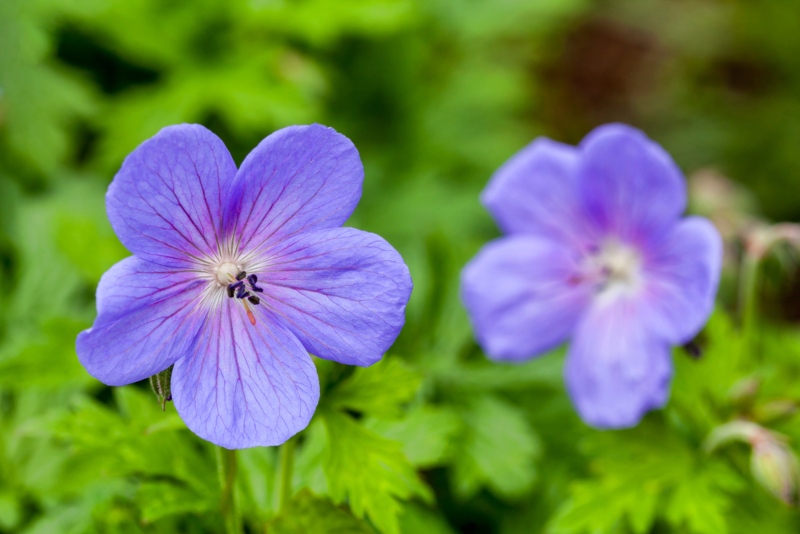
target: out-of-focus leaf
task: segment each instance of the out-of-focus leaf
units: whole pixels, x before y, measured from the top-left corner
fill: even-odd
[[[743,489],[742,479],[725,464],[717,462],[711,462],[690,473],[675,486],[664,515],[676,530],[685,528],[690,532],[701,534],[723,534],[729,531],[728,523],[729,511],[732,505],[730,495]]]
[[[98,282],[103,273],[116,263],[130,254],[122,245],[116,237],[105,215],[105,210],[100,201],[101,208],[90,215],[88,206],[82,206],[80,211],[62,212],[57,215],[55,237],[58,246],[68,260],[77,268],[87,281],[94,284]],[[103,199],[104,195],[98,194],[97,199]]]
[[[72,144],[68,129],[69,122],[77,116],[87,115],[92,111],[91,90],[74,75],[46,61],[51,47],[50,23],[53,12],[60,11],[55,2],[15,0],[7,0],[0,4],[0,111],[0,147],[5,145],[28,166],[40,172],[51,173],[64,158]]]
[[[304,534],[308,533],[323,534],[369,534],[373,531],[360,520],[335,505],[326,499],[317,496],[307,489],[292,497],[284,511],[269,524],[268,531],[275,534]]]
[[[295,123],[313,122],[313,101],[291,85],[262,74],[269,69],[269,64],[255,70],[251,62],[218,71],[183,69],[160,88],[145,87],[120,97],[114,105],[114,115],[104,114],[100,121],[106,134],[101,140],[98,154],[102,168],[112,170],[120,164],[126,155],[165,126],[185,122],[196,123],[213,113],[222,114],[228,124],[244,137],[257,133],[264,135],[275,129]]]
[[[237,451],[238,464],[237,471],[237,486],[240,491],[236,494],[237,504],[242,514],[255,518],[260,523],[266,522],[274,513],[273,505],[274,501],[274,492],[276,457],[274,448],[257,447]]]
[[[312,0],[298,5],[292,5],[280,3],[265,3],[265,9],[253,14],[260,20],[272,25],[278,25],[281,29],[316,45],[329,44],[333,40],[347,34],[376,35],[391,33],[411,24],[415,13],[415,2],[408,0],[343,0],[333,4],[324,0]]]
[[[16,527],[20,521],[21,517],[21,504],[17,498],[11,493],[2,493],[0,496],[0,529],[6,530],[10,531]]]
[[[328,449],[327,433],[321,417],[316,417],[303,433],[304,439],[301,446],[297,452],[294,468],[293,484],[295,488],[305,487],[320,495],[329,495],[328,485],[324,468],[324,459]]]
[[[199,494],[188,488],[166,482],[146,482],[140,485],[136,498],[141,510],[142,521],[153,522],[170,515],[189,513],[204,513],[214,509],[218,505],[218,501],[211,499],[208,494]]]
[[[463,498],[470,497],[483,487],[487,487],[503,498],[512,499],[520,496],[532,487],[537,477],[536,461],[541,453],[540,440],[519,408],[497,397],[483,396],[471,402],[462,414],[465,425],[464,433],[457,442],[459,446],[453,465],[453,482],[455,491]]]
[[[495,362],[487,361],[472,362],[467,364],[453,365],[435,371],[437,382],[444,387],[463,393],[472,394],[494,391],[523,391],[535,388],[554,390],[561,390],[563,382],[563,350],[559,349],[553,352],[520,364],[499,364]]]
[[[454,534],[455,532],[443,517],[431,510],[416,503],[410,503],[404,507],[400,520],[400,530],[402,534],[415,534],[419,533],[430,534]]]
[[[91,518],[90,511],[81,503],[54,507],[53,509],[45,511],[34,523],[23,530],[22,534],[51,534],[56,532],[67,534],[82,534],[90,530],[91,524]]]
[[[411,410],[403,419],[396,421],[373,420],[369,422],[369,427],[385,437],[402,443],[404,453],[411,463],[418,467],[425,468],[444,464],[452,453],[455,446],[455,440],[463,426],[455,409],[443,407],[423,406]]]
[[[85,385],[93,380],[79,363],[74,350],[74,341],[78,333],[89,325],[83,321],[66,318],[55,318],[46,320],[37,336],[31,339],[18,337],[13,344],[9,344],[8,350],[0,356],[0,386],[13,390],[28,388],[55,389],[55,388]]]

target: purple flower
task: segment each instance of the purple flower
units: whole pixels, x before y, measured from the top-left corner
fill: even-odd
[[[117,236],[134,255],[119,262],[102,277],[97,292],[98,315],[92,328],[81,333],[77,340],[78,357],[90,374],[108,385],[124,385],[145,379],[174,365],[170,389],[178,413],[196,435],[227,448],[278,445],[308,425],[319,399],[319,382],[310,354],[347,364],[367,366],[379,360],[401,330],[412,285],[407,267],[397,252],[379,236],[342,226],[359,202],[364,171],[355,145],[332,129],[317,125],[288,127],[267,137],[247,156],[239,170],[221,140],[201,125],[180,125],[166,128],[129,154],[107,192],[107,213]]]
[[[696,217],[680,218],[687,204],[683,175],[666,152],[635,128],[615,124],[598,127],[575,148],[542,138],[532,142],[497,171],[481,198],[507,236],[487,244],[462,272],[462,296],[480,343],[493,360],[523,361],[571,340],[564,374],[569,394],[582,418],[592,426],[616,428],[635,425],[648,410],[663,406],[668,398],[672,370],[670,346],[688,342],[702,327],[713,308],[721,268],[722,246],[718,232],[707,220]]]

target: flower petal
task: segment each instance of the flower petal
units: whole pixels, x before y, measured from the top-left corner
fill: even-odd
[[[230,204],[231,226],[236,228],[239,251],[250,251],[268,246],[275,242],[300,232],[340,227],[352,213],[360,198],[363,179],[363,169],[358,152],[351,141],[331,128],[315,124],[308,126],[294,126],[282,129],[267,137],[248,155],[237,174]]]
[[[636,298],[622,297],[612,300],[598,299],[580,322],[570,346],[565,367],[565,378],[569,393],[581,417],[586,423],[599,428],[621,428],[635,426],[647,411],[663,406],[667,402],[672,371],[670,350],[666,342],[649,333],[641,314],[641,306]]]
[[[307,426],[319,401],[319,382],[313,362],[296,337],[281,326],[270,322],[261,313],[255,326],[250,324],[240,303],[227,299],[207,317],[207,328],[192,353],[177,361],[173,370],[171,390],[176,409],[189,428],[202,438],[229,449],[279,445]]]
[[[503,232],[511,234],[519,233],[536,234],[546,237],[561,236],[570,237],[581,236],[582,229],[576,185],[579,153],[576,148],[544,138],[539,138],[517,153],[496,172],[481,196],[482,202],[492,214]]]
[[[579,188],[588,220],[604,234],[611,234],[618,238],[640,244],[676,222],[686,207],[686,194],[685,183],[682,173],[666,152],[637,129],[619,123],[598,127],[581,142],[582,155],[579,176],[580,183]]]
[[[173,273],[155,264],[130,256],[118,263],[103,275],[97,290],[98,315],[93,327],[79,334],[76,347],[79,360],[91,375],[107,385],[124,385],[142,380],[164,370],[192,348],[198,331],[202,327],[204,314],[196,312],[196,304],[206,283],[191,273]]]
[[[518,235],[498,239],[486,245],[462,272],[462,299],[467,309],[479,342],[490,357],[499,360],[523,360],[540,354],[557,346],[568,338],[591,296],[591,286],[576,282],[577,262],[567,248],[551,241],[531,236]]]
[[[236,172],[236,167],[222,140],[200,125],[183,124],[164,128],[157,135],[143,143],[128,156],[109,187],[106,199],[109,219],[118,237],[131,252],[144,259],[167,266],[187,266],[215,253],[222,238],[222,211],[229,187]]]
[[[266,308],[271,310],[275,319],[289,328],[300,340],[307,349],[318,357],[352,365],[368,366],[378,361],[395,340],[405,322],[405,308],[410,296],[412,283],[408,269],[395,249],[379,236],[351,228],[338,228],[296,235],[266,251],[262,257],[263,264],[255,269],[264,288],[263,298]]]
[[[671,344],[684,344],[693,338],[706,322],[713,309],[722,265],[723,245],[719,233],[709,220],[698,217],[689,217],[678,223],[653,250],[646,260],[644,269],[646,278],[644,299],[647,306],[645,311],[652,328]]]

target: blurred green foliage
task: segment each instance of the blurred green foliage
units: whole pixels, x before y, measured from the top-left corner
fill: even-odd
[[[113,234],[104,212],[104,190],[127,153],[168,123],[202,122],[222,137],[238,162],[267,134],[289,124],[318,122],[332,126],[355,141],[367,168],[363,200],[349,224],[382,234],[402,252],[416,282],[405,330],[384,362],[369,369],[353,369],[318,360],[323,393],[316,419],[298,438],[292,499],[279,514],[275,509],[276,449],[241,450],[235,494],[247,532],[332,532],[665,533],[792,533],[800,530],[800,515],[756,484],[749,471],[749,447],[732,445],[708,455],[701,446],[710,431],[737,416],[755,419],[798,442],[800,427],[791,407],[800,402],[800,334],[770,314],[756,340],[742,334],[732,319],[733,299],[725,298],[700,341],[705,352],[696,360],[678,350],[671,403],[632,430],[595,432],[576,418],[561,382],[562,351],[520,366],[490,364],[479,351],[457,296],[462,265],[497,231],[477,198],[496,166],[538,134],[573,143],[599,122],[624,121],[645,128],[688,171],[712,165],[751,189],[767,217],[792,220],[800,217],[800,150],[800,42],[796,0],[527,0],[201,0],[190,2],[155,0],[3,0],[0,4],[0,533],[219,532],[223,527],[213,447],[188,432],[170,405],[165,414],[144,384],[111,390],[89,377],[74,357],[74,339],[94,318],[94,290],[102,273],[127,253]],[[793,284],[769,274],[773,292],[791,295]],[[744,380],[757,385],[747,397],[732,395]]]

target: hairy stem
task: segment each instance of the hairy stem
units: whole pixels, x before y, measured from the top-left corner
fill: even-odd
[[[236,451],[217,447],[216,452],[217,452],[218,474],[221,491],[221,511],[224,521],[226,534],[241,534],[242,530],[234,496],[234,491],[237,467],[237,462]]]

